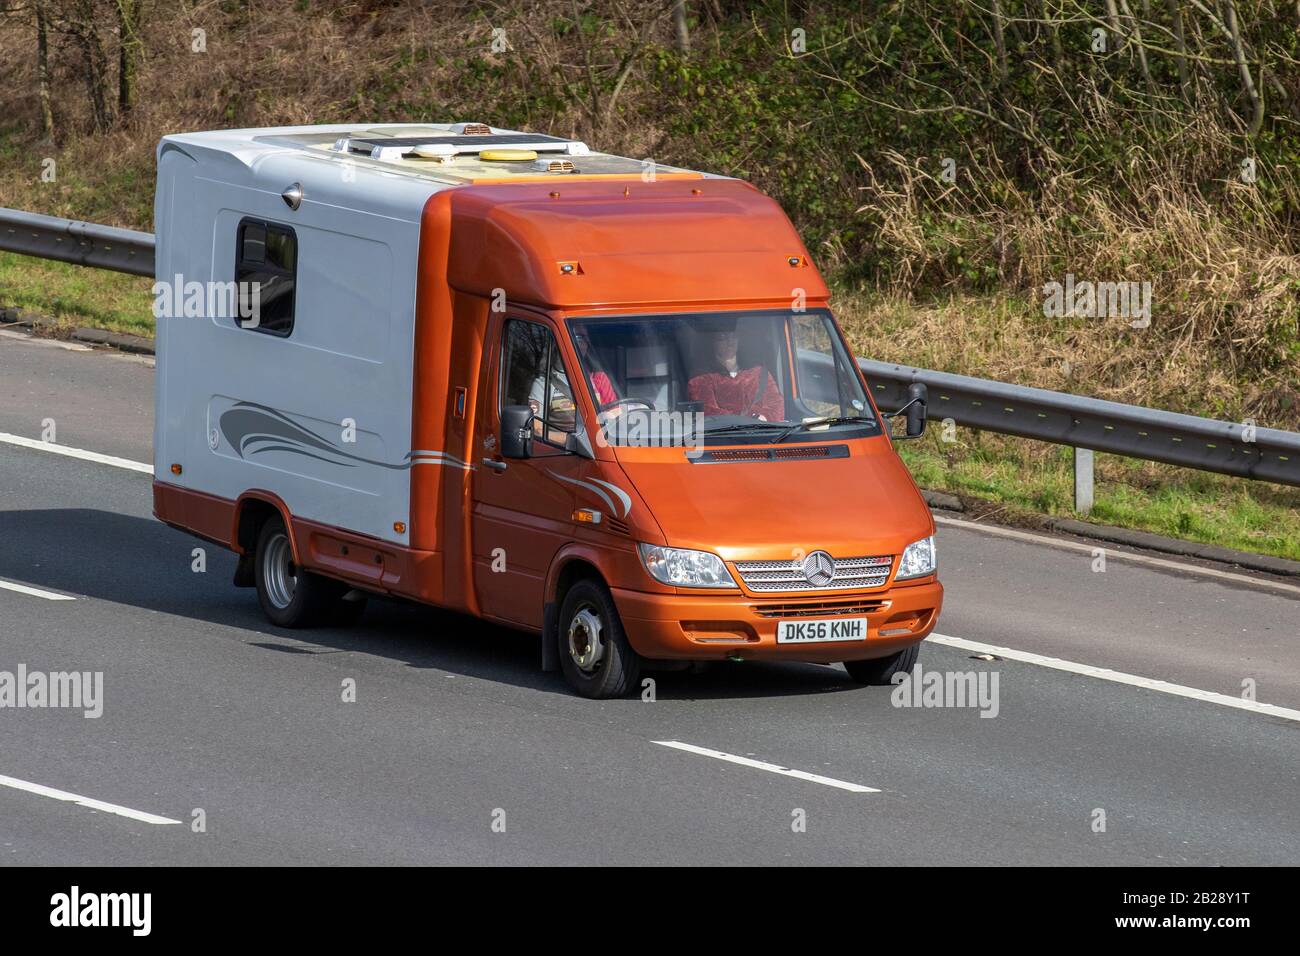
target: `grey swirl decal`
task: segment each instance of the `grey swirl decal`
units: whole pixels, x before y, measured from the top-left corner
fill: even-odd
[[[626,518],[630,513],[632,504],[630,496],[620,488],[608,482],[597,479],[584,480],[572,478],[548,471],[549,476],[565,482],[576,485],[597,495],[607,506],[612,514],[619,517]],[[615,493],[623,506],[621,516],[618,508],[606,489]]]
[[[347,452],[328,439],[297,423],[283,413],[268,407],[249,402],[239,402],[221,414],[219,421],[220,430],[228,444],[245,460],[262,453],[279,451],[350,468],[360,465],[368,465],[395,470],[403,470],[420,464],[443,465],[471,470],[473,466],[449,453],[433,450],[420,450],[409,452],[402,463],[391,463],[367,458]]]

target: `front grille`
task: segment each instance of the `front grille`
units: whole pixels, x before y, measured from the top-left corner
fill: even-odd
[[[878,612],[887,605],[888,601],[878,600],[832,601],[753,605],[753,611],[762,617],[777,618],[818,617],[841,615],[867,615]]]
[[[887,581],[892,563],[891,556],[835,558],[833,579],[825,585],[817,586],[808,581],[804,573],[802,560],[768,561],[744,561],[736,563],[736,568],[748,590],[759,592],[786,592],[820,590],[868,589],[883,586]]]

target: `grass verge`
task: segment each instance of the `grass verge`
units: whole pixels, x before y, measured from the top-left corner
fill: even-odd
[[[1300,561],[1300,490],[1099,453],[1095,457],[1095,505],[1084,520]],[[900,453],[920,486],[976,500],[973,510],[981,516],[1013,524],[1040,524],[1042,516],[1074,517],[1072,452],[1069,448],[958,428],[954,442],[943,442],[940,428],[933,428],[923,440],[899,444]]]
[[[68,327],[85,326],[152,337],[154,333],[152,283],[150,279],[83,267],[8,253],[0,253],[0,307],[12,307],[55,318]]]

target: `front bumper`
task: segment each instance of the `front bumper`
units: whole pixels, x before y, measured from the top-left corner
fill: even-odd
[[[623,589],[612,590],[629,641],[639,654],[650,659],[686,660],[712,660],[734,658],[828,663],[886,657],[924,639],[933,630],[942,605],[943,587],[935,578],[922,583],[894,586],[883,591],[870,592],[754,597],[738,594],[656,594]],[[827,619],[839,617],[867,617],[867,640],[805,644],[778,644],[775,635],[780,620]]]

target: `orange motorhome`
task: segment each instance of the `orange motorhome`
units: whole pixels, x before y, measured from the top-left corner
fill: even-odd
[[[541,634],[544,667],[559,668],[577,693],[600,698],[637,690],[642,673],[666,662],[756,659],[842,663],[857,681],[883,684],[912,665],[941,608],[932,519],[828,307],[829,293],[788,219],[774,202],[741,181],[594,153],[578,142],[469,124],[249,129],[169,136],[160,144],[156,222],[159,302],[202,303],[159,320],[154,506],[159,519],[237,552],[236,585],[253,586],[270,621],[289,628],[356,617],[369,595],[392,595],[449,608]],[[925,393],[917,386],[898,437],[917,437],[925,427]]]

